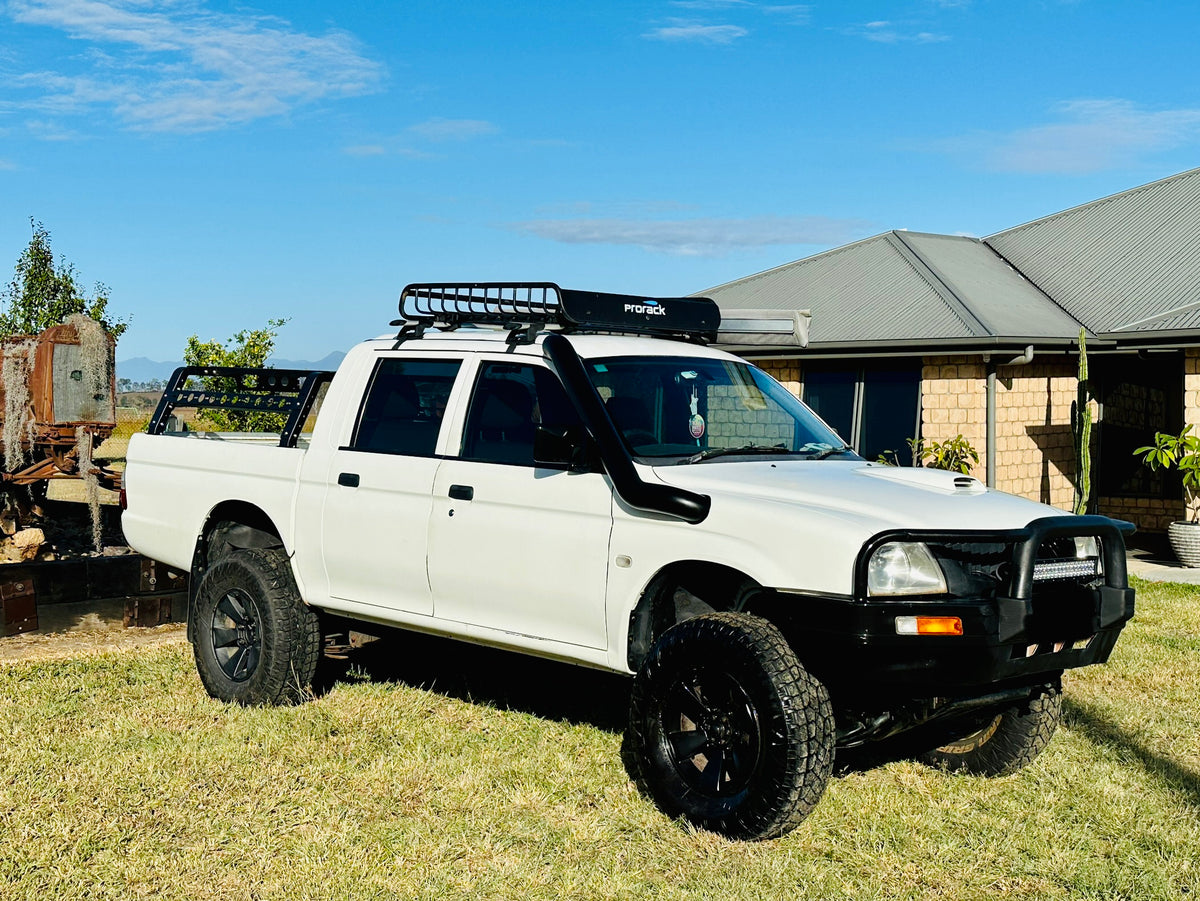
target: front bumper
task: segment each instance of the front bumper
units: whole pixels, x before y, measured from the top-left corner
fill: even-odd
[[[1007,688],[1044,683],[1067,669],[1106,662],[1122,629],[1134,613],[1135,595],[1127,584],[1123,533],[1132,530],[1132,525],[1101,517],[1062,516],[1036,520],[1024,529],[998,533],[883,533],[867,544],[859,558],[856,596],[848,598],[799,596],[777,591],[769,617],[783,630],[802,661],[841,702],[872,706],[925,698],[966,698]],[[866,561],[880,544],[896,540],[953,543],[959,547],[975,542],[1005,548],[1006,564],[998,568],[994,590],[965,597],[934,596],[903,598],[865,596]],[[1057,539],[1091,535],[1101,539],[1104,577],[1083,581],[1064,580],[1034,583],[1034,569],[1040,547]],[[962,635],[898,635],[897,617],[948,616],[962,620]]]
[[[1076,596],[1069,601],[1079,614],[1072,621],[1056,616],[1045,624],[1036,612],[1026,615],[1026,628],[1005,636],[1002,624],[1010,622],[1012,616],[1002,611],[1003,600],[918,601],[857,603],[853,601],[804,598],[804,610],[781,615],[781,626],[803,663],[836,694],[846,698],[868,695],[875,701],[891,698],[960,697],[1017,684],[1036,684],[1067,669],[1106,662],[1124,625],[1134,613],[1134,590],[1097,589],[1090,592],[1090,610]],[[897,635],[896,618],[904,616],[955,616],[961,618],[964,634],[951,636]],[[1103,626],[1105,611],[1110,615],[1119,603],[1121,612]],[[1038,603],[1052,603],[1052,598],[1041,598]]]

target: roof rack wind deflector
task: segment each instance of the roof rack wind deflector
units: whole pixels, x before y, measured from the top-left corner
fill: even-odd
[[[642,480],[584,367],[583,363],[567,338],[551,333],[542,343],[544,354],[555,367],[570,399],[597,443],[602,461],[618,495],[629,506],[642,511],[661,514],[695,524],[703,521],[708,515],[711,505],[711,497],[660,483],[649,483]]]
[[[722,312],[716,343],[722,347],[758,347],[775,346],[804,347],[808,346],[811,315],[809,310],[771,310],[729,309]]]
[[[464,325],[492,325],[513,330],[534,325],[554,326],[563,331],[605,332],[675,338],[708,343],[716,338],[721,321],[719,308],[711,299],[699,297],[659,298],[564,289],[551,282],[482,282],[441,284],[423,283],[406,285],[399,302],[401,318],[392,324],[404,326],[396,340],[414,336],[430,326],[451,329]]]

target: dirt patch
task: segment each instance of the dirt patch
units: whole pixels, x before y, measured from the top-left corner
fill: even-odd
[[[33,633],[0,638],[0,665],[17,662],[62,659],[91,655],[186,644],[186,624],[175,623],[152,628],[109,629],[103,628],[79,628],[71,631],[48,633]]]

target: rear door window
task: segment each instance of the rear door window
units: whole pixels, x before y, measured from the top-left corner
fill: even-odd
[[[459,360],[420,360],[385,358],[377,362],[349,450],[416,456],[431,456],[435,453],[438,436],[451,390],[461,365]]]
[[[543,427],[562,432],[571,427],[580,425],[580,420],[555,375],[545,367],[503,362],[485,362],[481,367],[467,417],[462,446],[462,458],[471,461],[534,466],[534,443],[537,427]]]

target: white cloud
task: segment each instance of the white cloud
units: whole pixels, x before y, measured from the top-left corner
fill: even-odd
[[[1076,100],[1059,104],[1055,109],[1060,121],[1002,133],[982,132],[938,142],[933,149],[974,157],[990,170],[1030,173],[1085,174],[1130,165],[1146,154],[1200,142],[1200,107],[1152,111],[1144,109],[1128,100]]]
[[[376,89],[385,74],[382,66],[364,56],[355,38],[336,29],[317,36],[300,32],[283,19],[243,12],[235,15],[210,11],[201,0],[9,0],[6,13],[19,24],[54,28],[90,45],[81,57],[88,70],[29,72],[17,81],[36,95],[21,105],[38,110],[80,113],[99,107],[110,108],[126,125],[143,130],[190,132],[210,130],[286,113],[296,107],[323,99],[357,95]]]
[[[793,4],[788,5],[766,5],[761,7],[762,12],[769,15],[784,16],[790,17],[792,24],[802,24],[807,23],[812,9],[811,5]]]
[[[496,133],[500,130],[495,124],[484,120],[435,118],[410,126],[407,130],[418,137],[430,142],[461,141]]]
[[[68,141],[79,140],[83,138],[82,134],[55,121],[43,120],[29,120],[24,124],[30,134],[43,141]]]
[[[730,24],[712,25],[686,20],[672,19],[667,25],[656,28],[642,35],[647,39],[677,42],[694,42],[712,44],[728,44],[749,34],[748,30],[740,26]]]
[[[650,251],[689,256],[719,256],[734,250],[773,245],[837,245],[860,237],[870,229],[870,223],[860,220],[819,217],[792,217],[765,216],[739,219],[698,218],[694,219],[656,220],[612,218],[544,219],[514,223],[515,230],[562,243],[581,244],[635,245]]]
[[[736,14],[743,18],[756,14],[766,18],[768,26],[787,25],[806,25],[812,8],[810,4],[764,3],[757,0],[668,0],[668,6],[697,13],[706,12]],[[662,41],[702,43],[713,45],[726,45],[745,37],[752,32],[742,24],[721,23],[717,24],[693,18],[670,18],[642,34],[643,38]]]
[[[16,164],[8,160],[0,159],[0,171],[16,171],[18,168]]]
[[[916,30],[888,21],[878,20],[847,28],[844,33],[854,36],[861,37],[874,42],[891,44],[908,43],[926,44],[943,42],[951,39],[948,35],[928,31]]]

